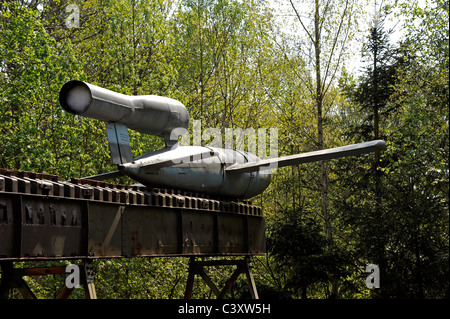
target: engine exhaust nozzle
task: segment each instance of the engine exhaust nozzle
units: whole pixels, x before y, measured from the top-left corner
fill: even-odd
[[[131,96],[122,94],[81,81],[73,80],[64,84],[60,91],[59,98],[59,102],[63,109],[73,114],[96,119],[111,123],[117,123],[125,125],[129,128],[142,133],[159,136],[167,139],[174,128],[188,128],[189,120],[189,115],[184,105],[180,102],[174,99],[153,95],[147,95]]]

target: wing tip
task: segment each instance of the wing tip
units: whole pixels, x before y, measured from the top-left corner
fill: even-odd
[[[385,141],[383,140],[376,140],[372,141],[374,142],[374,147],[378,150],[386,150],[387,147]]]

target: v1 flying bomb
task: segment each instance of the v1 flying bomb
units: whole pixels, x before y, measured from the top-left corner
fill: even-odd
[[[179,146],[177,136],[172,135],[175,129],[188,129],[189,115],[184,105],[180,102],[170,98],[152,95],[130,96],[111,91],[85,82],[74,80],[63,85],[59,95],[60,106],[70,113],[100,120],[105,122],[112,162],[118,166],[118,171],[96,175],[87,178],[99,180],[125,175],[146,186],[152,187],[175,188],[195,192],[219,195],[242,199],[250,198],[264,191],[270,183],[270,174],[273,168],[333,159],[341,157],[359,155],[385,149],[385,142],[379,140],[276,158],[261,159],[255,155],[245,151],[205,146]],[[163,138],[166,144],[165,148],[133,158],[128,132],[128,128],[144,134],[156,135]]]

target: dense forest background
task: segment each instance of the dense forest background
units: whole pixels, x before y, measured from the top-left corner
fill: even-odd
[[[187,106],[192,120],[201,120],[202,128],[278,128],[278,155],[282,156],[376,139],[386,140],[387,150],[376,154],[278,169],[269,188],[251,201],[262,206],[267,222],[267,255],[253,258],[253,269],[260,296],[268,298],[449,298],[449,104],[449,2],[444,0],[424,1],[383,1],[382,5],[369,1],[341,0],[336,1],[140,0],[5,0],[0,3],[0,167],[56,174],[66,178],[88,176],[112,170],[104,124],[98,121],[71,115],[61,109],[58,102],[58,91],[67,80],[78,79],[126,94],[155,94],[178,99]],[[188,264],[188,258],[95,260],[97,293],[100,298],[179,298],[183,296]],[[29,280],[39,297],[54,297],[65,280],[56,276]],[[135,156],[162,147],[162,139],[129,131]],[[380,288],[367,289],[365,268],[374,263],[380,268]],[[68,4],[77,4],[80,14],[79,27],[67,26]],[[197,299],[213,296],[205,284],[198,280],[194,294]],[[232,297],[247,297],[243,279],[233,288]],[[212,268],[209,275],[217,282],[226,280],[226,271]]]

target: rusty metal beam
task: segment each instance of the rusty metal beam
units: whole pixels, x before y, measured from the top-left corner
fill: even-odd
[[[63,182],[59,176],[0,169],[0,262],[2,266],[2,280],[0,284],[0,297],[7,297],[11,289],[16,288],[26,297],[33,298],[33,294],[22,277],[36,275],[63,274],[63,267],[16,269],[12,267],[14,261],[31,260],[64,260],[83,259],[85,265],[93,258],[112,258],[154,256],[186,256],[191,258],[185,293],[185,298],[192,297],[195,275],[200,275],[218,298],[226,295],[240,274],[245,273],[253,298],[258,297],[248,260],[218,260],[196,261],[195,256],[250,256],[265,253],[265,221],[260,207],[254,206],[249,202],[226,198],[214,198],[208,195],[181,191],[112,184],[84,179],[75,179]],[[238,267],[221,290],[214,284],[203,267],[233,265]],[[88,278],[83,267],[86,297],[96,298],[95,286]],[[63,287],[56,298],[67,298],[73,290]]]
[[[105,258],[151,256],[182,256],[199,255],[208,256],[245,255],[261,254],[265,252],[265,222],[259,208],[247,202],[236,202],[172,190],[162,190],[109,184],[72,178],[72,182],[61,182],[58,177],[21,172],[0,170],[2,181],[2,188],[0,192],[0,260],[70,259],[75,258]],[[50,178],[45,180],[37,179],[43,177]]]

